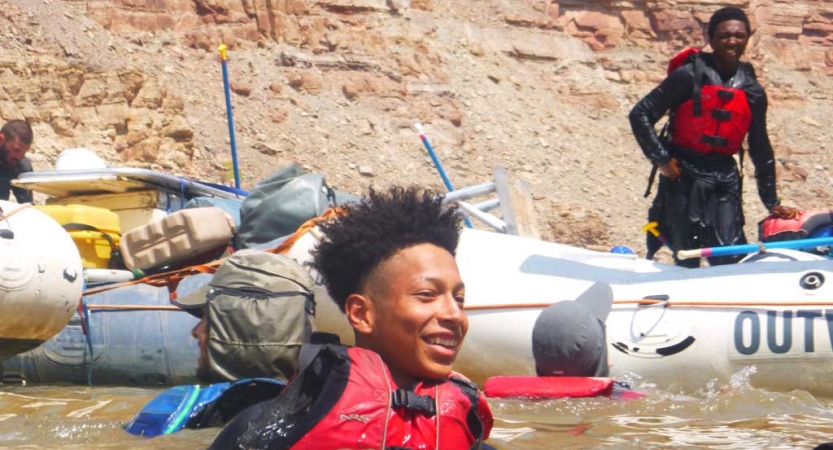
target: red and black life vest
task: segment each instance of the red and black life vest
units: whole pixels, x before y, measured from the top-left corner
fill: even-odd
[[[491,430],[492,416],[485,398],[470,381],[455,373],[446,380],[438,382],[420,382],[412,391],[396,387],[388,368],[377,353],[364,349],[331,344],[320,345],[311,360],[257,420],[253,421],[238,443],[241,448],[316,449],[326,448],[400,450],[479,449]]]
[[[680,53],[671,60],[668,70],[669,75],[676,68],[689,61],[694,62],[694,82],[692,98],[678,105],[674,111],[671,133],[671,144],[703,154],[720,154],[731,155],[739,152],[751,124],[752,114],[744,89],[729,88],[714,84],[703,85],[703,75],[707,67],[696,48],[689,48]]]

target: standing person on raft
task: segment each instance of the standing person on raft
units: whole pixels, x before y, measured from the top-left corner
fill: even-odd
[[[299,372],[276,399],[249,407],[230,422],[213,443],[211,449],[341,449],[390,448],[434,450],[491,449],[485,442],[492,427],[492,415],[485,398],[475,385],[451,369],[467,332],[468,322],[464,309],[465,289],[454,257],[460,236],[460,215],[442,204],[442,196],[415,189],[393,188],[386,192],[372,192],[361,202],[345,204],[335,220],[320,224],[324,237],[313,253],[313,267],[319,272],[329,293],[354,330],[356,347],[346,347],[314,334],[312,342],[301,349]]]
[[[741,61],[752,31],[747,15],[740,8],[724,7],[713,14],[708,25],[708,37],[712,53],[689,49],[676,56],[671,63],[668,77],[639,102],[630,113],[629,118],[636,139],[645,155],[661,173],[658,192],[649,213],[649,221],[658,221],[660,233],[666,236],[674,253],[678,250],[743,244],[747,242],[743,231],[742,192],[741,180],[734,155],[741,152],[744,139],[748,132],[749,154],[755,167],[759,197],[772,216],[791,219],[797,216],[797,209],[781,205],[776,193],[774,154],[766,129],[767,95],[757,80],[752,65]],[[654,126],[670,109],[669,140],[656,134]],[[714,265],[736,262],[741,256],[709,257],[709,264]],[[648,259],[663,245],[653,236],[648,234]],[[675,263],[687,267],[699,267],[699,259],[678,260],[675,254]]]

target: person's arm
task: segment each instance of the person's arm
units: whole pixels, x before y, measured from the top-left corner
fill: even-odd
[[[33,195],[32,191],[17,187],[12,185],[11,190],[15,197],[18,203],[33,203]],[[33,168],[29,159],[25,157],[18,163],[15,171],[18,175],[21,173],[33,172]]]
[[[768,106],[767,97],[765,92],[759,85],[748,93],[752,110],[752,119],[748,135],[749,149],[749,154],[755,168],[755,174],[759,196],[766,209],[770,210],[780,204],[776,191],[775,173],[776,169],[773,149],[766,128],[766,117]]]
[[[657,87],[639,101],[630,112],[629,118],[633,133],[645,156],[654,164],[660,167],[670,162],[671,158],[665,143],[660,140],[654,127],[664,114],[677,105],[690,98],[693,87],[693,64],[686,64],[673,72]]]

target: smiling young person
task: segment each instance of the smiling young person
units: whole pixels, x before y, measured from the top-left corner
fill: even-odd
[[[460,234],[460,218],[455,210],[442,205],[442,197],[413,188],[394,188],[384,192],[372,191],[363,201],[346,205],[336,220],[320,225],[325,237],[313,253],[313,267],[319,272],[329,293],[354,329],[356,347],[346,347],[333,343],[310,344],[302,350],[300,373],[275,400],[258,404],[240,414],[218,436],[211,448],[282,449],[485,449],[493,418],[484,397],[474,385],[451,369],[469,326],[464,310],[465,288],[454,257]]]
[[[752,65],[741,60],[752,32],[748,16],[736,7],[726,7],[715,12],[708,23],[708,37],[712,52],[689,51],[681,54],[682,64],[634,107],[629,116],[634,135],[644,154],[658,169],[661,174],[658,192],[649,214],[649,221],[659,221],[660,230],[669,240],[673,250],[740,244],[747,243],[744,235],[740,177],[734,155],[741,151],[743,143],[748,133],[749,154],[755,167],[758,191],[761,201],[773,216],[793,219],[799,210],[781,205],[776,193],[774,154],[766,129],[767,95],[757,80]],[[667,111],[671,111],[670,139],[662,139],[653,127]],[[735,262],[736,257],[709,258],[711,265]],[[649,238],[649,259],[662,244]],[[698,267],[699,259],[677,261],[678,265]]]

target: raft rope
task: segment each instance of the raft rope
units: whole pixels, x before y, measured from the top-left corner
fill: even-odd
[[[833,305],[833,301],[805,301],[751,302],[727,302],[693,301],[677,301],[650,299],[641,299],[637,300],[614,300],[612,305],[661,305],[667,307],[710,307],[714,308],[733,307],[753,307],[764,308],[774,306],[829,306]],[[539,309],[546,308],[555,302],[537,302],[535,303],[503,304],[485,305],[465,305],[463,310],[472,311],[498,310],[501,309]]]
[[[8,218],[21,211],[28,208],[32,207],[32,204],[26,203],[21,205],[17,208],[7,213],[1,208],[0,209],[0,216],[3,220],[8,221]]]
[[[82,330],[85,336],[86,346],[84,358],[84,362],[87,367],[87,379],[88,387],[92,387],[92,372],[94,359],[90,317],[90,312],[85,297],[82,296],[79,306],[82,324]],[[86,354],[88,350],[89,354],[89,362],[87,362]]]
[[[7,213],[0,207],[0,219],[6,222],[9,231],[14,232],[12,228],[11,224],[8,219],[15,214],[19,212],[32,206],[31,204],[26,203],[15,209]]]
[[[89,310],[93,310],[93,312],[110,310],[115,311],[179,311],[182,309],[173,305],[141,305],[121,304],[117,305],[97,304],[88,304],[87,307]]]
[[[654,305],[660,305],[670,307],[712,307],[716,308],[733,307],[757,307],[761,308],[773,306],[833,306],[833,301],[817,302],[793,301],[771,302],[729,302],[719,303],[703,301],[676,301],[648,300],[643,299],[639,300],[617,300],[612,303],[616,305],[627,305],[632,304],[649,306]],[[181,311],[179,307],[172,305],[140,305],[122,304],[118,305],[96,304],[89,304],[85,307],[93,312],[112,310],[113,311]],[[482,311],[506,309],[542,309],[554,304],[541,302],[539,303],[481,305],[468,305],[463,308],[467,311]]]

